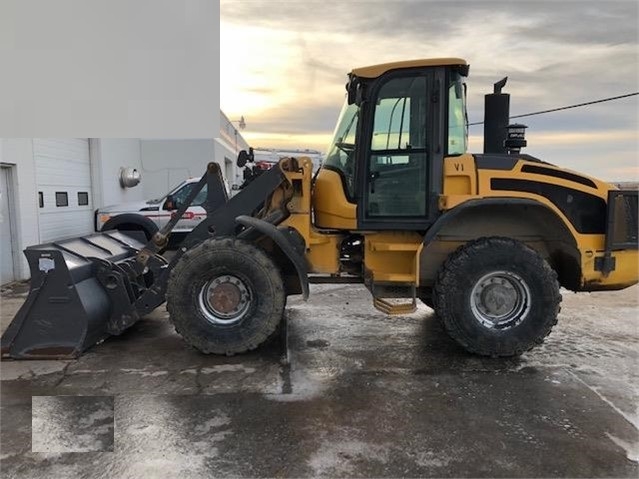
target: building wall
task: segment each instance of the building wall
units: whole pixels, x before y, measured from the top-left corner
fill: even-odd
[[[216,158],[220,158],[221,164],[230,187],[235,184],[239,186],[243,181],[243,171],[236,166],[236,160],[240,150],[249,150],[249,145],[243,137],[241,133],[239,122],[231,120],[220,110],[220,123],[219,136],[215,138],[216,144]]]
[[[12,166],[12,175],[13,193],[16,233],[14,248],[14,272],[16,277],[20,279],[29,277],[29,268],[22,251],[26,246],[39,243],[38,210],[35,171],[35,163],[33,157],[33,144],[32,139],[1,139],[0,144],[0,162]]]
[[[248,149],[248,145],[235,125],[220,111],[220,125],[218,137],[205,139],[90,139],[91,190],[93,209],[114,204],[153,198],[165,195],[171,188],[187,178],[202,176],[209,161],[217,161],[230,187],[242,183],[242,171],[236,167],[237,152],[242,149]],[[22,251],[28,246],[41,243],[40,232],[37,187],[33,139],[0,139],[0,162],[10,166],[13,191],[14,214],[15,218],[14,273],[17,279],[25,279],[29,277],[28,265]],[[136,167],[141,173],[141,182],[134,188],[121,188],[119,181],[120,167]]]
[[[215,160],[215,144],[213,139],[190,139],[186,140],[173,139],[169,140],[141,140],[141,157],[142,191],[145,199],[156,198],[164,195],[172,188],[184,180],[193,177],[200,177],[204,172],[208,163]]]
[[[131,188],[125,188],[121,186],[119,181],[120,167],[131,167],[142,171],[141,152],[141,143],[139,139],[92,139],[90,143],[93,191],[93,203],[97,208],[109,205],[134,201],[139,201],[145,199],[143,190],[144,174],[139,185]]]
[[[230,187],[234,184],[240,185],[243,181],[242,172],[236,165],[237,154],[234,145],[230,145],[222,138],[215,138],[215,156],[222,169],[224,176]]]

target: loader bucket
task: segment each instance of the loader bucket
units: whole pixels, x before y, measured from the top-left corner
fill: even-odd
[[[1,338],[1,356],[22,359],[51,358],[74,358],[93,345],[103,340],[110,334],[116,334],[125,328],[114,326],[114,297],[113,289],[117,294],[122,294],[122,277],[125,272],[131,276],[132,267],[125,267],[145,244],[115,230],[87,236],[29,247],[24,252],[31,271],[30,291],[26,300]],[[135,321],[138,317],[126,317],[126,328]]]

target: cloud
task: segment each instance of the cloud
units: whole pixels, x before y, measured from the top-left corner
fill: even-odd
[[[334,33],[344,33],[354,36],[405,36],[436,40],[449,32],[472,34],[472,30],[465,30],[466,24],[489,25],[497,32],[512,35],[515,40],[521,42],[543,39],[565,43],[595,44],[604,43],[634,43],[637,39],[636,21],[638,13],[637,3],[633,1],[559,1],[555,0],[537,1],[440,1],[407,0],[349,1],[316,0],[298,1],[271,1],[221,0],[221,17],[225,20],[276,29]],[[508,24],[501,23],[502,18],[509,18]],[[506,31],[509,27],[517,27],[516,31]]]
[[[245,115],[247,122],[246,137],[258,138],[262,147],[277,146],[284,140],[287,147],[298,138],[297,147],[323,149],[328,142],[343,100],[346,75],[353,67],[404,59],[453,56],[465,57],[471,65],[469,83],[469,120],[483,120],[483,95],[491,91],[494,82],[507,75],[509,79],[506,91],[511,93],[511,114],[521,114],[637,91],[638,69],[638,3],[634,1],[507,1],[436,2],[424,1],[307,1],[303,2],[223,0],[221,4],[222,41],[221,106],[229,116]],[[637,137],[604,138],[607,132],[636,131],[639,127],[636,98],[522,119],[530,127],[528,135],[545,148],[551,144],[572,146],[572,150],[562,150],[563,158],[570,162],[584,157],[583,147],[601,142],[613,148],[637,154]],[[613,157],[610,164],[599,166],[604,176],[622,160]],[[472,134],[481,137],[480,127],[471,129]]]
[[[532,144],[537,143],[541,145],[567,145],[600,143],[605,142],[635,141],[639,140],[639,136],[636,130],[614,130],[610,131],[591,131],[569,132],[565,131],[555,132],[534,132],[528,135],[528,139]]]

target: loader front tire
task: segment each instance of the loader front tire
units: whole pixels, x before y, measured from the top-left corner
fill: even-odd
[[[462,246],[450,255],[440,270],[435,285],[435,299],[438,315],[447,333],[469,352],[485,356],[502,357],[519,355],[542,343],[557,321],[561,299],[556,273],[536,251],[524,244],[509,238],[489,237],[472,241]]]
[[[232,355],[255,349],[275,333],[284,313],[285,295],[282,279],[277,265],[259,248],[249,243],[237,239],[225,238],[206,240],[183,255],[171,273],[167,290],[167,307],[170,319],[176,330],[188,344],[204,353]]]

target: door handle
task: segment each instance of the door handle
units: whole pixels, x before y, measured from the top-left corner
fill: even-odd
[[[370,193],[373,194],[375,193],[375,183],[376,179],[380,177],[380,175],[379,171],[372,171],[374,172],[370,172],[369,178],[370,188]]]

